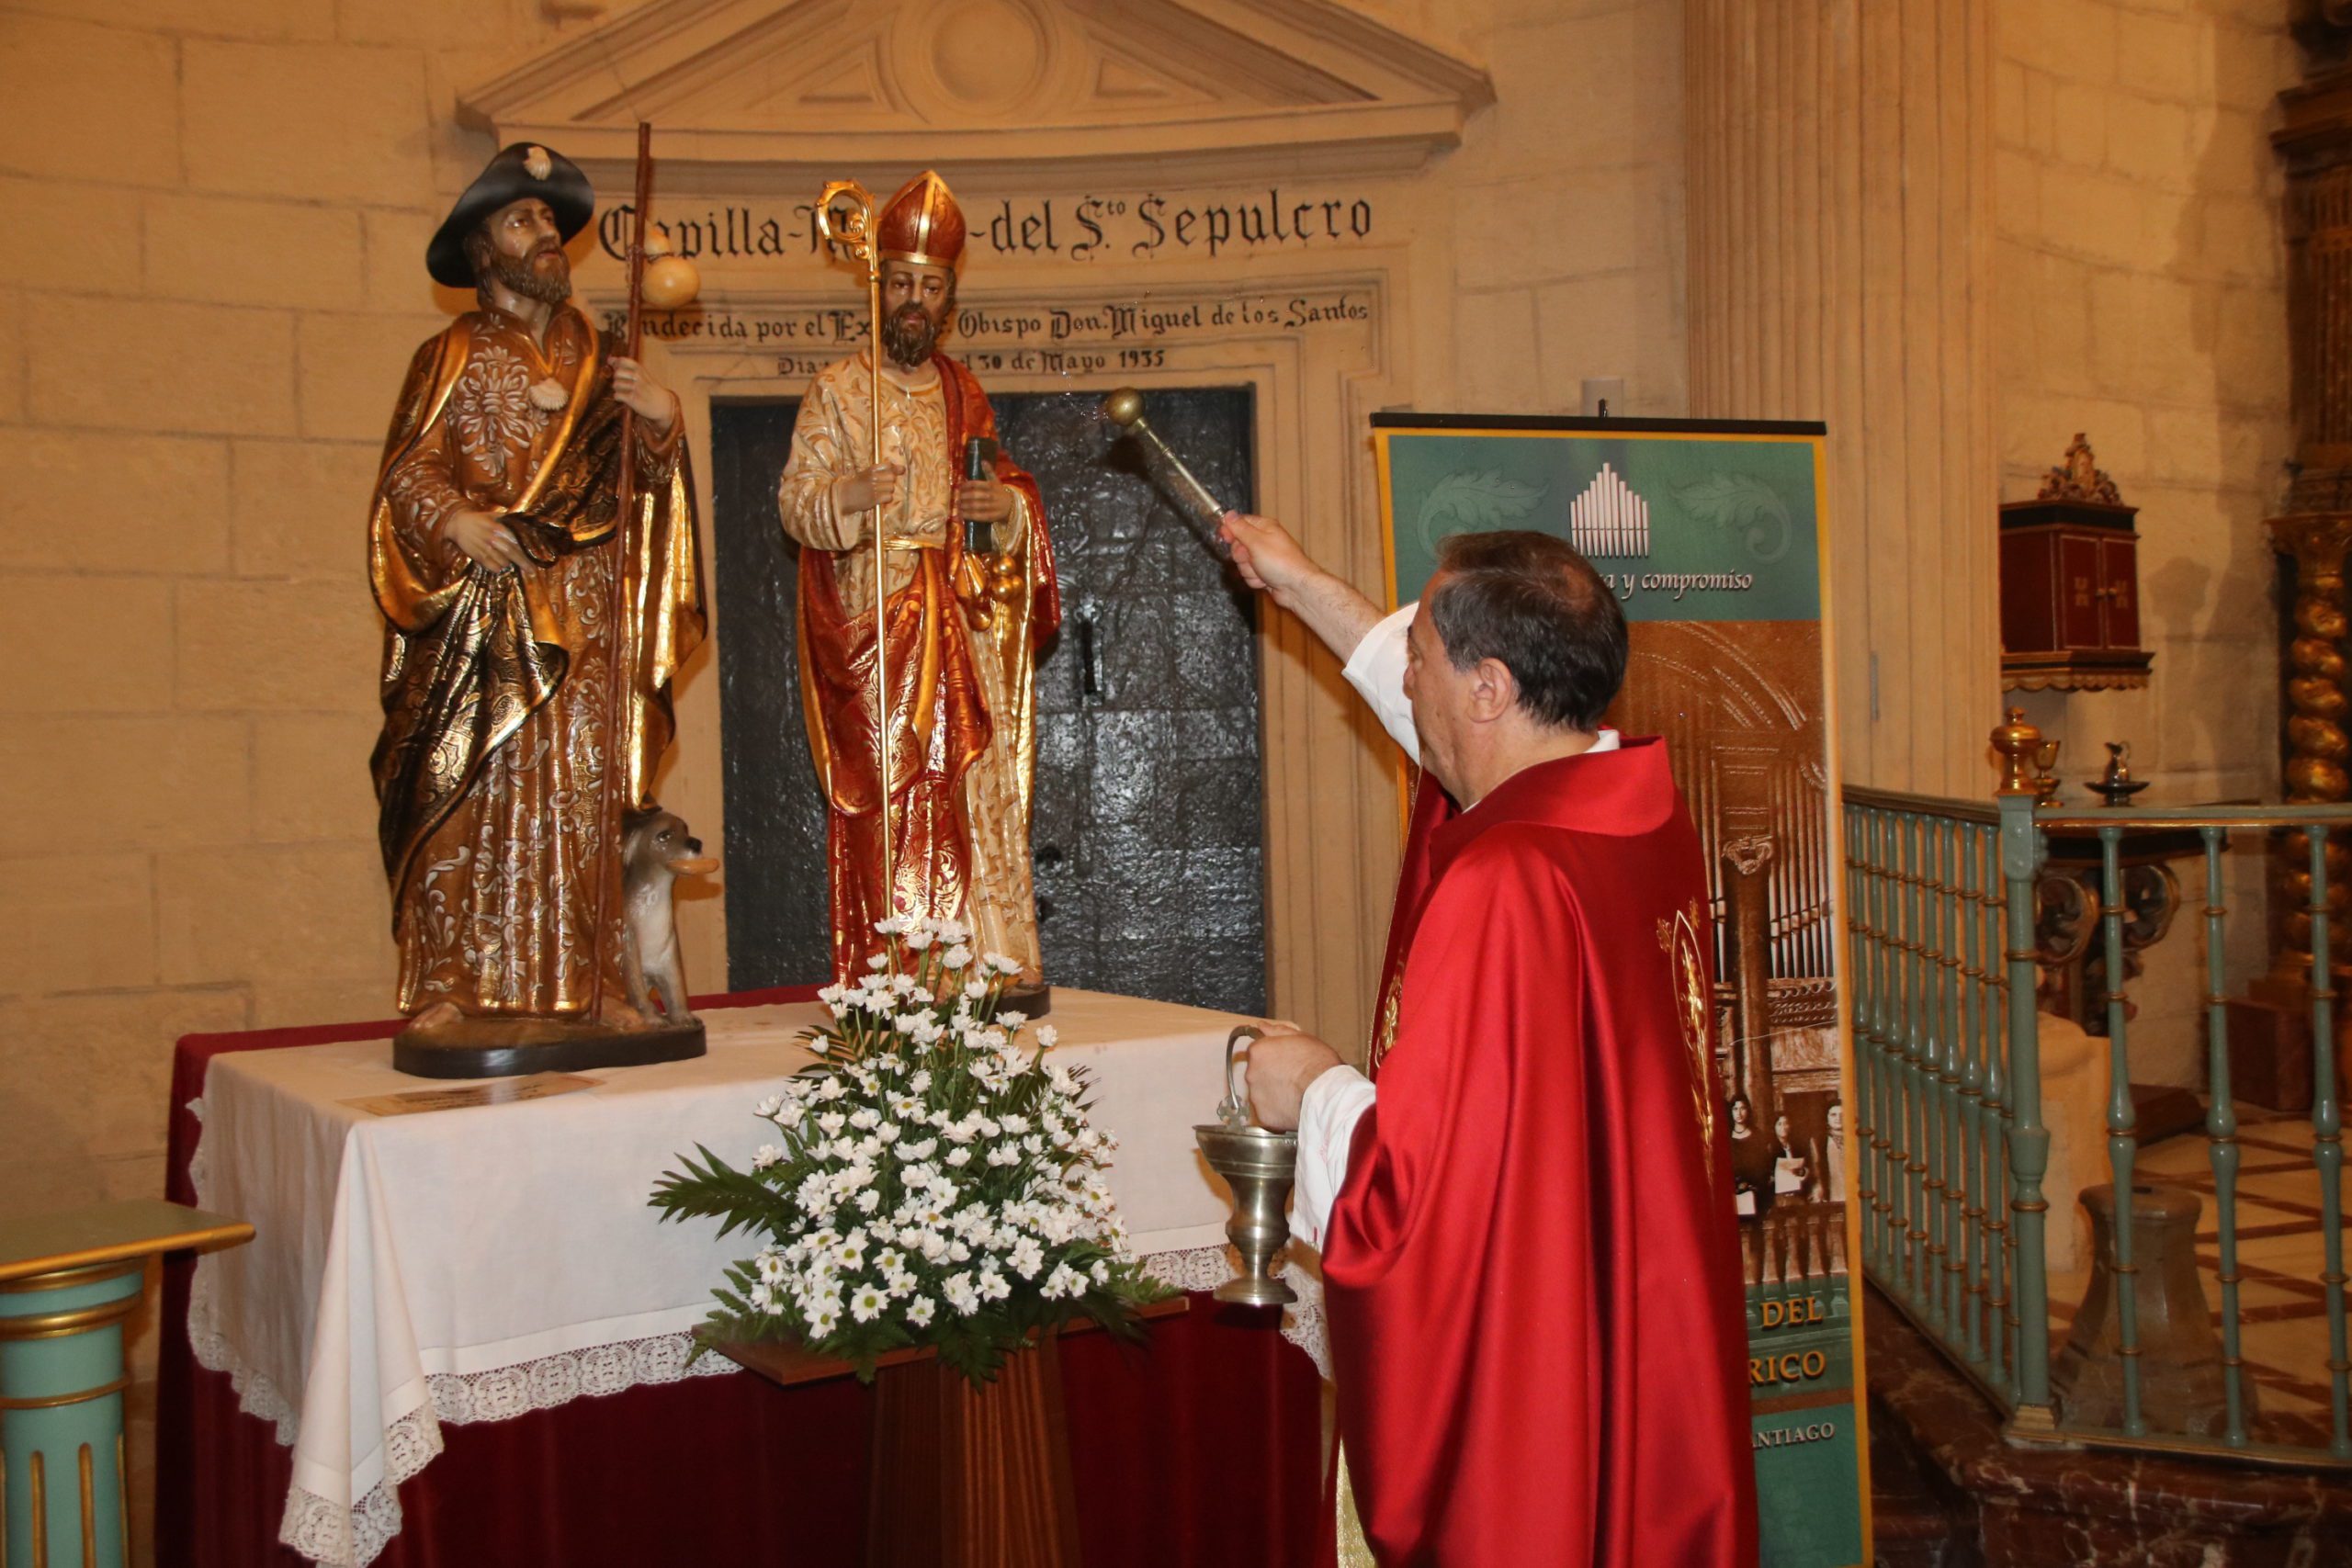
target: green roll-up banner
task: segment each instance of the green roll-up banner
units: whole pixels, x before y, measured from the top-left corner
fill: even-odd
[[[1392,605],[1418,598],[1447,534],[1523,528],[1565,537],[1589,559],[1622,600],[1630,626],[1632,656],[1625,687],[1607,722],[1628,734],[1661,734],[1709,855],[1714,906],[1718,1066],[1730,1124],[1746,1277],[1753,1433],[1766,1568],[1839,1568],[1870,1561],[1866,1415],[1857,1281],[1860,1256],[1855,1152],[1847,1143],[1853,1081],[1843,920],[1822,501],[1825,429],[1819,425],[1384,414],[1374,416]]]

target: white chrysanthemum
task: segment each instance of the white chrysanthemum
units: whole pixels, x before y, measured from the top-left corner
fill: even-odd
[[[921,952],[927,950],[935,939],[933,933],[926,931],[917,931],[909,934],[905,940],[905,944],[910,951]]]
[[[928,1296],[916,1296],[907,1303],[904,1314],[907,1324],[918,1329],[925,1327],[933,1321],[935,1312],[935,1303]]]
[[[839,1325],[840,1311],[836,1305],[813,1306],[808,1313],[808,1322],[812,1337],[821,1340],[833,1333]]]
[[[757,1148],[752,1157],[751,1169],[755,1172],[763,1170],[779,1163],[784,1158],[783,1152],[776,1145],[763,1144]]]
[[[868,1322],[879,1314],[888,1303],[888,1297],[880,1288],[873,1285],[862,1286],[851,1296],[849,1305],[852,1316],[858,1322]]]
[[[1058,1041],[1058,1032],[1055,1025],[1049,1023],[1041,1025],[1036,1032],[1036,1039],[1042,1048],[1049,1050],[1055,1047]]]
[[[816,1120],[820,1130],[829,1138],[839,1134],[848,1123],[849,1116],[838,1111],[820,1113]]]
[[[969,947],[959,942],[947,950],[942,956],[942,963],[948,970],[960,970],[971,964],[972,954]]]
[[[1001,975],[1009,976],[1018,974],[1023,966],[1020,961],[999,953],[989,953],[983,961],[986,966]]]
[[[952,1168],[962,1168],[967,1164],[971,1156],[970,1149],[964,1147],[956,1147],[949,1151],[944,1157],[945,1163]]]
[[[1044,1250],[1034,1237],[1023,1235],[1014,1243],[1008,1257],[1009,1266],[1023,1279],[1033,1279],[1044,1264]]]
[[[888,958],[883,954],[875,954],[866,961],[869,971],[879,972],[888,967]]]
[[[959,1273],[949,1278],[944,1284],[944,1293],[949,1303],[959,1314],[969,1315],[977,1311],[980,1304],[980,1295],[969,1274]]]
[[[978,1283],[982,1296],[989,1300],[1003,1300],[1010,1296],[1012,1288],[1010,1282],[992,1262],[982,1269]]]

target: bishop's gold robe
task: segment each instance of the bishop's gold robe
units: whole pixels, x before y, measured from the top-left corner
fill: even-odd
[[[619,962],[618,810],[650,803],[652,772],[672,734],[669,682],[706,630],[690,480],[679,423],[657,438],[639,423],[636,497],[617,628],[613,605],[621,407],[610,395],[609,343],[575,307],[558,309],[539,342],[523,322],[492,310],[470,312],[420,348],[408,372],[389,436],[370,517],[370,579],[386,623],[382,685],[386,723],[373,759],[382,849],[401,956],[398,1005],[407,1014],[446,1000],[469,1014],[566,1015],[588,1009],[601,967],[606,995],[626,997]],[[443,525],[462,505],[507,515],[533,562],[519,571],[480,567],[443,537]],[[618,762],[627,770],[609,813],[603,797],[614,756],[611,679],[623,660],[628,673]],[[605,941],[595,942],[600,879],[604,885]]]
[[[1041,498],[1032,479],[1001,457],[995,473],[1012,491],[1012,513],[993,525],[994,565],[967,554],[953,508],[966,436],[994,437],[994,415],[971,372],[945,355],[933,355],[937,381],[918,389],[886,375],[882,390],[883,460],[904,468],[899,498],[886,512],[892,796],[888,821],[896,885],[887,904],[881,893],[875,671],[872,513],[838,514],[831,502],[833,482],[870,466],[874,399],[872,361],[865,352],[820,372],[803,400],[778,492],[783,528],[800,545],[798,649],[806,724],[829,804],[829,886],[835,977],[853,979],[877,946],[871,922],[889,910],[966,920],[974,930],[976,949],[1018,958],[1034,976],[1041,965],[1030,852],[1035,754],[1035,655],[1058,625],[1059,603]]]

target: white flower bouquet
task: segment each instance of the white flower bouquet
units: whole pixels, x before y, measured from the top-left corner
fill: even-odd
[[[896,916],[876,923],[888,949],[859,984],[820,992],[835,1021],[806,1037],[821,1059],[755,1108],[780,1134],[739,1171],[704,1147],[658,1183],[650,1201],[668,1219],[718,1217],[722,1237],[741,1228],[763,1238],[758,1255],[729,1267],[696,1351],[718,1342],[784,1339],[851,1364],[868,1381],[879,1354],[906,1346],[934,1346],[944,1362],[976,1383],[987,1382],[1033,1330],[1083,1315],[1134,1336],[1136,1308],[1169,1293],[1140,1269],[1100,1174],[1115,1142],[1088,1122],[1085,1071],[1049,1061],[1056,1031],[1037,1027],[1034,1052],[1017,1040],[1027,1019],[999,1005],[1018,962],[992,954],[976,960],[960,923]]]

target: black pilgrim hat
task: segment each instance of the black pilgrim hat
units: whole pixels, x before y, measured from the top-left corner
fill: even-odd
[[[518,143],[500,151],[461,196],[429,243],[426,254],[427,270],[435,282],[455,288],[471,288],[477,281],[465,247],[466,238],[487,218],[513,202],[535,197],[546,201],[553,213],[561,237],[568,243],[589,221],[594,208],[594,192],[583,172],[569,159],[536,144]]]

